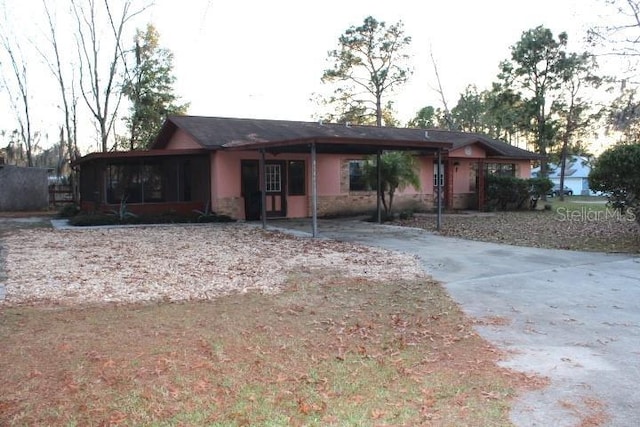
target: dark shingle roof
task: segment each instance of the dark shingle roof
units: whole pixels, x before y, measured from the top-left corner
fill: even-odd
[[[454,150],[472,144],[477,143],[485,147],[493,155],[503,157],[523,159],[538,159],[542,157],[539,154],[528,151],[509,144],[503,141],[493,139],[483,134],[454,131],[436,130],[429,130],[429,134],[435,139],[453,143],[452,150]]]
[[[335,124],[329,123],[255,119],[229,118],[190,116],[171,116],[166,122],[151,148],[161,148],[165,147],[177,127],[191,135],[199,144],[206,148],[215,149],[237,147],[245,145],[307,141],[314,140],[326,142],[336,140],[367,141],[384,141],[424,143],[425,147],[429,147],[433,143],[447,147],[448,143],[425,138],[425,130],[415,129]]]
[[[173,116],[168,118],[151,148],[160,149],[166,147],[173,133],[179,128],[191,135],[198,144],[207,149],[217,149],[264,146],[271,146],[275,144],[300,143],[315,141],[325,143],[345,143],[350,142],[362,144],[368,141],[388,142],[396,146],[405,144],[413,148],[437,148],[454,149],[475,143],[481,144],[493,154],[502,157],[535,159],[539,157],[535,154],[479,134],[424,129],[363,126],[313,122],[192,116]]]

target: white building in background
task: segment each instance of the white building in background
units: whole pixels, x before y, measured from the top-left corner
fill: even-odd
[[[589,158],[582,156],[573,155],[567,157],[565,169],[565,176],[564,185],[572,190],[574,195],[597,195],[589,187],[588,177],[591,170]],[[548,163],[549,173],[549,179],[555,184],[559,185],[561,170],[560,165],[552,163]],[[540,171],[540,167],[532,168],[531,177],[537,177]]]

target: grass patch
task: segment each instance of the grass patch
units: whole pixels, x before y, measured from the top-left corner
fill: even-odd
[[[610,209],[607,205],[607,198],[603,197],[589,196],[565,196],[562,202],[559,197],[548,197],[546,202],[552,204],[552,210],[556,211],[561,208],[570,209],[585,209],[588,211],[603,211]]]
[[[4,390],[0,398],[0,425],[210,425],[214,426],[351,425],[510,425],[507,414],[510,400],[525,378],[496,366],[498,354],[482,340],[438,284],[428,281],[384,283],[334,277],[328,271],[322,279],[301,274],[291,279],[285,292],[275,295],[250,294],[228,296],[209,302],[196,303],[69,308],[6,308],[0,311],[0,380]]]

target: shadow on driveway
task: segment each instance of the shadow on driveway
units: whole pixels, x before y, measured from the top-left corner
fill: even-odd
[[[513,356],[503,362],[506,367],[550,377],[550,387],[527,394],[516,402],[511,414],[514,424],[522,426],[576,426],[589,417],[597,418],[601,402],[608,418],[606,426],[636,426],[640,418],[640,320],[640,258],[630,255],[608,254],[521,247],[444,237],[418,229],[369,223],[357,219],[319,220],[319,237],[364,244],[417,255],[428,273],[441,282],[468,315],[474,318],[500,317],[508,321],[477,327],[479,334]],[[310,237],[310,220],[269,221],[268,228]]]

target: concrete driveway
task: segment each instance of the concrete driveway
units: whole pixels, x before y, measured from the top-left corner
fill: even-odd
[[[438,236],[418,229],[373,224],[355,220],[320,220],[319,231],[321,237],[365,244],[418,255],[426,271],[441,282],[469,316],[476,318],[499,317],[507,320],[499,325],[479,326],[477,332],[512,356],[503,364],[516,370],[543,375],[550,379],[550,386],[522,396],[514,406],[511,416],[513,423],[520,426],[560,426],[593,425],[604,413],[608,418],[603,424],[609,426],[631,426],[640,424],[640,257],[531,248],[479,242]],[[309,235],[310,223],[306,221],[274,221],[268,226],[301,235]]]

